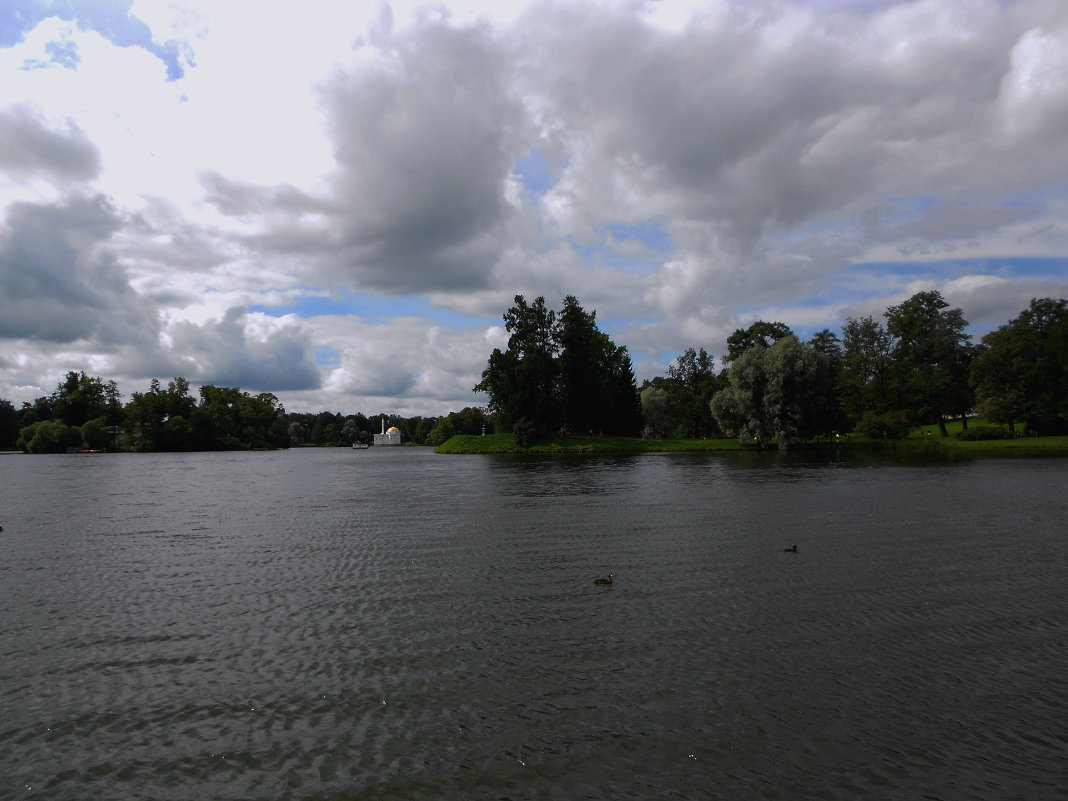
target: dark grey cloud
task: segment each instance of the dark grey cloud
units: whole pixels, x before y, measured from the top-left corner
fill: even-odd
[[[131,287],[126,272],[105,244],[122,223],[119,216],[102,197],[72,199],[52,205],[17,203],[9,207],[0,235],[0,296],[4,297],[0,326],[0,338],[21,338],[63,343],[89,338],[104,346],[154,339],[158,331],[158,316]]]
[[[74,122],[68,120],[64,128],[55,131],[26,104],[0,110],[0,169],[17,176],[47,175],[55,179],[85,181],[95,178],[100,170],[100,157],[97,148]]]
[[[232,259],[237,248],[232,234],[222,232],[218,228],[189,220],[175,204],[163,197],[145,197],[143,206],[129,216],[119,238],[124,258],[128,260],[132,269],[137,269],[142,274],[151,274],[165,282],[177,271],[207,273],[226,264]],[[171,305],[160,296],[160,304]],[[185,299],[178,303],[176,298],[176,305],[186,305]]]
[[[244,389],[276,392],[318,389],[321,382],[310,338],[298,325],[271,320],[257,326],[250,324],[246,308],[236,307],[229,309],[222,319],[208,322],[202,325],[186,322],[175,324],[169,331],[173,368],[180,374],[197,383],[240,387]]]
[[[213,205],[223,214],[238,217],[273,214],[289,216],[313,213],[317,214],[336,213],[340,211],[339,205],[329,199],[317,198],[292,186],[265,187],[245,182],[229,179],[217,171],[206,171],[198,177],[206,192],[205,200]]]
[[[528,131],[524,108],[510,92],[510,64],[486,27],[452,28],[442,23],[427,23],[388,41],[387,58],[371,67],[338,74],[324,86],[323,95],[331,117],[336,159],[340,168],[334,188],[346,214],[335,220],[332,233],[337,265],[329,270],[335,279],[390,293],[427,291],[441,288],[466,289],[485,286],[499,253],[510,208],[504,195],[506,181]]]

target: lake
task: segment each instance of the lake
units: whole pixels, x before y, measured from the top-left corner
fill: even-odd
[[[955,459],[741,453],[566,457],[442,456],[417,447],[208,454],[0,456],[0,799],[650,799],[1063,799],[1068,776],[1068,459]],[[612,570],[612,586],[593,584]]]

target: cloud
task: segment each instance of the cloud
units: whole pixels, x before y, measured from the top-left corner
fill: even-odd
[[[43,174],[55,180],[87,181],[96,177],[100,170],[100,158],[98,150],[73,120],[69,119],[58,129],[48,125],[27,103],[0,110],[0,168],[9,174],[27,177]]]
[[[396,317],[379,324],[355,318],[330,316],[308,321],[317,341],[337,354],[336,363],[324,369],[324,392],[345,402],[347,408],[365,409],[395,408],[409,414],[441,414],[483,402],[471,389],[480,379],[488,356],[494,347],[504,347],[508,337],[502,326],[483,326],[454,330],[417,317]],[[314,403],[298,397],[297,403],[314,407]]]
[[[185,66],[191,59],[191,54],[175,41],[159,42],[155,40],[149,27],[141,18],[131,13],[132,0],[52,0],[48,3],[37,0],[6,0],[0,15],[0,46],[10,46],[21,41],[27,33],[44,20],[53,17],[76,23],[80,29],[95,31],[119,47],[140,47],[157,57],[166,65],[168,79],[172,81],[182,78],[185,73]],[[50,48],[53,61],[71,68],[77,63],[76,48],[72,43],[61,41]]]
[[[573,293],[648,377],[690,345],[721,354],[730,331],[758,317],[773,317],[799,329],[839,325],[850,313],[878,314],[918,289],[937,289],[977,327],[999,325],[1018,314],[1032,296],[1066,295],[1061,258],[1068,243],[1068,69],[1068,5],[1057,1],[789,0],[579,3],[531,2],[507,8],[466,0],[426,7],[418,0],[397,0],[372,12],[366,4],[314,2],[294,14],[256,3],[111,4],[32,4],[18,0],[0,10],[0,288],[7,304],[0,322],[8,366],[0,368],[0,387],[35,385],[33,363],[105,369],[136,379],[172,375],[284,391],[289,406],[449,411],[479,400],[471,391],[496,340],[485,338],[517,292],[556,304]]]
[[[805,296],[877,243],[891,243],[902,253],[949,253],[971,238],[981,241],[1040,215],[1044,207],[1007,202],[1016,186],[1057,185],[1066,178],[1067,144],[1047,127],[1063,117],[1062,14],[1048,21],[1040,36],[1031,28],[1039,14],[1000,13],[997,4],[948,5],[928,2],[817,13],[802,4],[723,4],[680,30],[665,33],[628,14],[561,5],[536,6],[523,23],[524,93],[534,97],[547,132],[570,156],[560,179],[539,201],[554,228],[585,241],[605,219],[662,218],[676,246],[654,281],[660,288],[648,295],[667,314],[703,314],[710,303],[736,306],[754,295]],[[1046,131],[1040,156],[1032,139],[1004,136],[1000,119],[1010,112],[1001,96],[1011,88],[1028,106],[1028,130]],[[932,198],[913,218],[900,216],[902,198]]]
[[[234,216],[273,215],[284,217],[313,213],[338,213],[339,209],[336,203],[314,197],[308,193],[288,185],[269,187],[229,179],[217,171],[211,170],[200,174],[200,181],[207,194],[204,199],[213,205],[223,214]]]
[[[153,338],[158,330],[158,320],[152,310],[143,308],[142,300],[131,287],[125,271],[105,243],[122,225],[121,216],[100,196],[92,198],[78,198],[51,205],[21,203],[10,206],[0,234],[0,293],[4,298],[4,312],[0,319],[0,337],[65,343],[81,339],[94,339],[101,348]]]
[[[167,330],[167,337],[177,373],[196,383],[235,386],[253,390],[279,392],[315,389],[320,386],[320,377],[309,336],[295,319],[274,319],[261,314],[250,314],[243,307],[230,308],[222,318],[199,325],[187,322],[176,323]]]
[[[322,86],[339,168],[334,187],[346,213],[332,221],[332,264],[323,270],[330,278],[389,293],[416,292],[447,288],[460,291],[486,286],[502,245],[502,238],[512,209],[505,197],[506,182],[527,133],[523,105],[509,92],[509,61],[485,25],[454,29],[441,22],[430,22],[391,37],[367,55],[368,63],[341,71]]]

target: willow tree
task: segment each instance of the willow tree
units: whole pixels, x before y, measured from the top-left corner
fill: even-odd
[[[831,395],[831,374],[826,356],[810,345],[801,343],[795,335],[789,334],[768,347],[757,345],[751,347],[736,358],[727,372],[727,386],[712,398],[711,411],[722,429],[744,441],[755,440],[760,447],[766,447],[775,439],[780,450],[786,450],[797,441],[807,439],[819,433]]]

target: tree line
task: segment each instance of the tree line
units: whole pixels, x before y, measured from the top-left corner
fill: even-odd
[[[659,376],[637,385],[628,351],[598,329],[595,312],[586,312],[575,297],[567,296],[559,313],[548,308],[542,296],[529,303],[519,294],[504,316],[509,338],[506,350],[494,349],[475,390],[489,395],[488,408],[470,407],[438,417],[405,417],[393,414],[287,413],[273,393],[250,394],[234,387],[203,386],[195,399],[185,378],[177,377],[164,386],[157,380],[123,404],[116,382],[71,371],[52,393],[16,407],[0,398],[0,448],[42,452],[90,449],[161,451],[271,448],[369,443],[382,425],[400,428],[405,443],[437,445],[456,434],[511,432],[521,444],[551,433],[694,438],[733,436],[765,446],[787,448],[796,443],[853,432],[875,439],[902,438],[917,426],[933,425],[945,437],[947,420],[979,413],[996,425],[965,432],[970,438],[1068,433],[1068,300],[1037,299],[1010,321],[973,343],[962,310],[950,307],[937,291],[920,292],[876,317],[848,318],[839,335],[826,328],[803,342],[784,323],[759,321],[729,336],[723,369],[716,371],[716,358],[703,348],[688,348]]]
[[[116,383],[71,370],[50,395],[39,397],[17,409],[11,402],[0,399],[0,449],[16,448],[30,453],[60,453],[79,450],[177,451],[274,449],[295,446],[349,446],[356,443],[371,443],[382,425],[400,428],[404,442],[437,445],[457,433],[480,433],[488,423],[482,409],[469,408],[440,417],[405,417],[393,414],[374,415],[330,413],[288,413],[272,393],[251,394],[235,387],[201,386],[198,398],[191,395],[189,382],[180,376],[164,385],[154,378],[146,392],[134,392],[125,405]]]
[[[899,439],[918,426],[936,426],[941,436],[947,436],[946,420],[960,418],[965,438],[992,438],[1026,433],[1059,434],[1068,432],[1068,300],[1034,299],[1019,316],[973,343],[961,309],[951,308],[937,291],[925,291],[887,309],[881,321],[870,317],[847,319],[841,338],[826,328],[804,343],[782,326],[770,332],[770,341],[755,341],[740,353],[728,353],[729,366],[720,377],[724,384],[709,403],[714,419],[724,432],[765,446],[774,439],[780,448],[824,435],[856,431],[871,439]],[[996,425],[969,432],[968,415],[979,413]]]
[[[520,444],[554,431],[693,438],[732,436],[765,447],[774,442],[779,447],[855,431],[871,439],[899,439],[918,426],[931,425],[947,437],[946,420],[959,417],[966,431],[969,413],[980,413],[997,425],[965,434],[973,438],[1033,433],[1056,434],[1068,432],[1068,300],[1036,299],[1018,316],[974,344],[961,309],[951,308],[938,291],[925,291],[887,309],[881,318],[848,318],[841,336],[826,328],[804,342],[781,322],[758,321],[728,337],[724,368],[717,373],[715,357],[703,348],[687,348],[662,375],[636,386],[628,354],[597,329],[594,313],[584,312],[575,297],[568,296],[560,313],[548,310],[542,297],[529,304],[520,294],[503,317],[510,335],[507,350],[494,349],[476,390],[489,394],[489,419],[498,430],[511,430]]]

